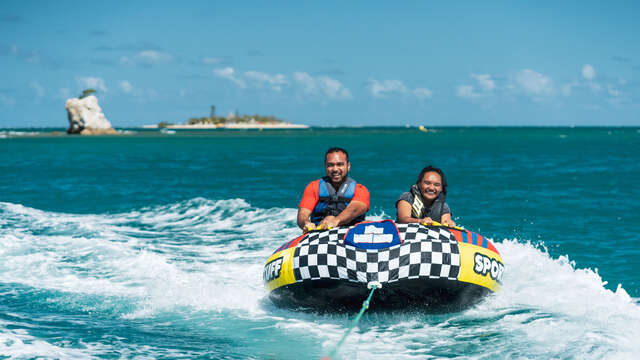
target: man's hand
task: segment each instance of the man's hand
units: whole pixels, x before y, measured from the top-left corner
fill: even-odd
[[[326,216],[318,226],[326,230],[333,228],[339,225],[340,221],[337,217],[333,216]]]
[[[327,224],[333,227],[351,223],[352,220],[368,211],[368,205],[360,201],[352,200],[348,205],[340,214],[335,217],[333,216],[329,216],[322,221],[331,220]]]
[[[309,221],[307,221],[302,228],[304,234],[308,232],[316,229],[316,225],[313,223]]]

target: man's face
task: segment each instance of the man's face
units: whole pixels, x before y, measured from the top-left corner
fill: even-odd
[[[425,200],[433,201],[442,191],[442,183],[441,176],[436,172],[430,172],[425,173],[419,185],[422,195]]]
[[[325,164],[326,175],[330,178],[333,184],[339,184],[345,180],[350,169],[350,164],[347,160],[346,155],[342,152],[333,152],[326,155]]]

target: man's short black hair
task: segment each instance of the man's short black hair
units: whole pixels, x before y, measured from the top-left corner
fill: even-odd
[[[327,155],[328,155],[335,152],[341,152],[345,154],[346,156],[347,164],[349,161],[349,157],[348,153],[345,149],[338,147],[330,147],[325,154],[325,161],[326,163],[326,159]]]
[[[424,168],[423,168],[418,177],[416,184],[419,185],[423,178],[426,173],[430,172],[434,172],[438,173],[441,177],[442,181],[442,192],[445,196],[447,193],[447,183],[446,178],[443,171],[439,168],[430,165]]]

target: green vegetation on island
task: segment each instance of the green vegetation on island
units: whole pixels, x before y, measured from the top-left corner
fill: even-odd
[[[211,111],[209,116],[205,117],[192,117],[182,124],[176,124],[164,121],[148,127],[171,129],[213,129],[217,128],[238,129],[306,129],[310,126],[299,124],[293,124],[289,122],[270,115],[240,115],[237,110],[229,113],[226,117],[216,116],[215,106],[211,106]]]
[[[215,116],[215,107],[212,105],[211,115],[207,117],[197,117],[191,118],[184,123],[184,125],[193,126],[203,125],[220,127],[224,127],[228,125],[275,125],[288,124],[283,120],[279,119],[274,116],[268,116],[253,114],[255,115],[240,115],[237,113],[230,113],[225,117]],[[166,128],[175,125],[175,124],[164,121],[159,123],[158,122],[157,128]]]
[[[88,88],[90,89],[86,89],[77,97],[80,99],[82,99],[97,92],[95,89],[94,89]]]
[[[174,125],[173,123],[167,122],[165,121],[161,121],[163,122],[158,123],[157,127],[160,128],[165,128],[169,126]]]
[[[282,124],[284,121],[272,116],[250,115],[231,115],[227,117],[208,117],[192,118],[187,121],[185,125],[198,125],[202,124],[211,125],[218,125],[222,126],[230,123],[239,124]]]

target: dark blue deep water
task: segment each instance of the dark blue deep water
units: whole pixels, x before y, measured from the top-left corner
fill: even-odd
[[[379,359],[472,358],[632,358],[640,352],[640,198],[640,130],[633,128],[441,128],[425,133],[413,128],[336,129],[283,131],[238,131],[158,133],[140,132],[108,137],[53,136],[47,131],[0,130],[0,358],[136,358],[318,359],[328,354],[350,324],[353,315],[314,314],[277,309],[268,299],[262,284],[262,264],[278,245],[300,233],[294,222],[300,195],[308,182],[323,175],[323,155],[328,146],[343,146],[351,152],[351,176],[370,189],[372,218],[395,218],[394,200],[414,182],[421,167],[431,164],[444,168],[449,185],[448,201],[458,224],[493,239],[506,264],[503,289],[472,309],[459,313],[436,315],[407,312],[367,314],[339,352],[341,358]]]

